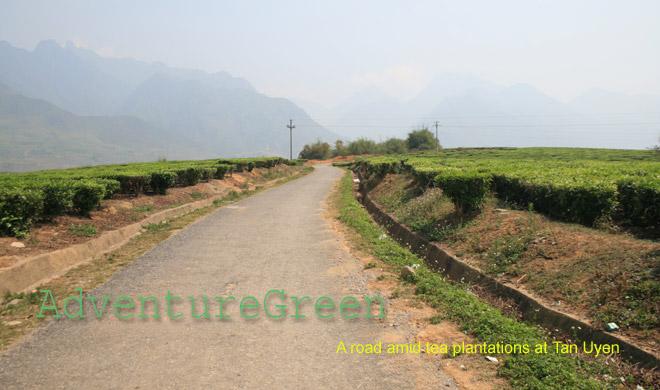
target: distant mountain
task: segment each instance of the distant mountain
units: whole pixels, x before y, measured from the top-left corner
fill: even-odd
[[[433,110],[443,101],[448,98],[461,94],[469,90],[480,90],[486,93],[499,89],[497,85],[491,82],[479,78],[470,74],[464,75],[460,75],[449,73],[442,73],[432,80],[429,84],[413,98],[406,103],[406,111],[413,115],[421,116],[429,114]]]
[[[123,101],[130,92],[128,85],[101,71],[93,65],[69,51],[65,50],[53,41],[43,41],[39,43],[33,52],[13,47],[5,41],[0,41],[0,81],[24,95],[28,97],[46,100],[64,109],[80,115],[101,115],[106,114]]]
[[[397,129],[391,125],[409,116],[404,112],[404,106],[402,101],[388,94],[376,87],[371,86],[356,94],[334,109],[338,117],[329,125],[330,129],[349,138],[356,138],[355,134],[376,140],[383,140],[397,134]]]
[[[160,157],[175,159],[180,158],[209,157],[199,153],[200,148],[191,141],[168,130],[158,128],[134,117],[81,117],[63,110],[43,100],[28,98],[0,83],[0,171],[24,171],[115,163],[146,161],[154,161]]]
[[[247,89],[252,91],[256,91],[250,83],[243,78],[231,76],[229,73],[222,71],[210,74],[199,70],[176,68],[169,67],[161,62],[157,62],[150,64],[130,58],[107,58],[99,56],[94,52],[85,48],[77,47],[69,41],[65,44],[64,49],[85,60],[96,67],[100,70],[127,85],[132,89],[137,87],[149,78],[159,73],[165,74],[186,80],[197,80],[215,88]]]
[[[152,160],[160,156],[170,158],[201,158],[276,155],[289,157],[288,120],[295,119],[294,158],[305,144],[320,139],[332,142],[339,137],[312,120],[302,109],[286,99],[268,97],[258,93],[248,81],[221,71],[211,74],[199,70],[171,68],[161,63],[149,64],[132,59],[104,58],[89,50],[75,47],[69,41],[63,48],[53,41],[41,41],[33,52],[13,47],[3,40],[0,44],[0,83],[6,84],[2,89],[3,106],[0,110],[0,121],[2,132],[2,169],[23,170],[114,162]]]
[[[407,102],[400,102],[395,99],[373,100],[367,103],[360,102],[360,94],[340,106],[349,108],[341,118],[331,123],[325,123],[329,128],[351,139],[366,137],[377,140],[395,136],[403,139],[412,129],[424,126],[431,127],[436,120],[442,124],[439,134],[441,144],[447,147],[470,146],[562,146],[642,149],[655,144],[660,132],[660,97],[648,95],[630,96],[594,90],[568,104],[557,101],[528,84],[518,84],[507,87],[483,80],[471,75],[457,75],[446,73],[438,76],[416,96]]]
[[[570,106],[583,113],[593,115],[628,115],[632,114],[649,115],[647,114],[655,115],[655,118],[660,118],[660,96],[645,94],[632,96],[621,93],[617,93],[599,89],[593,89],[569,102]]]
[[[209,74],[199,70],[171,68],[161,63],[148,64],[129,58],[104,58],[90,50],[75,47],[71,42],[67,42],[63,48],[53,40],[40,42],[33,52],[13,47],[7,41],[0,41],[0,81],[29,97],[44,99],[64,109],[80,115],[104,115],[114,112],[135,88],[157,73],[166,74],[187,80],[197,80],[215,88],[247,89],[255,92],[251,84],[242,78],[235,78],[225,72]]]
[[[300,108],[286,99],[268,97],[248,89],[222,88],[214,88],[202,82],[193,80],[180,80],[164,74],[157,74],[146,81],[135,90],[118,109],[117,114],[132,115],[161,127],[169,129],[202,145],[217,156],[238,155],[274,155],[289,156],[288,120],[292,118],[297,126],[295,131],[293,148],[295,155],[306,144],[314,141],[318,138],[328,141],[335,141],[339,136],[327,130],[314,121]]]

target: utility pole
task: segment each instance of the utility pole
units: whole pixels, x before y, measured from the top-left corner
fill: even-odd
[[[437,120],[436,120],[434,124],[436,131],[436,151],[439,152],[439,146],[438,131],[438,127],[440,127],[441,126]]]
[[[296,126],[292,125],[292,119],[290,119],[290,122],[288,126],[287,127],[289,128],[290,132],[290,160],[293,160],[292,155],[292,131],[295,127]]]

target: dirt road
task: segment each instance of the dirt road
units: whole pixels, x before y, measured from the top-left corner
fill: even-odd
[[[323,201],[342,172],[330,166],[318,166],[315,173],[223,208],[174,235],[119,272],[101,287],[84,295],[83,310],[86,317],[51,319],[25,339],[7,350],[0,359],[0,388],[143,388],[314,388],[456,388],[455,383],[436,364],[420,355],[336,353],[339,343],[386,344],[393,322],[385,296],[385,319],[367,318],[363,296],[379,295],[365,288],[370,275],[363,273],[361,263],[344,249],[340,239],[323,218]],[[345,318],[338,307],[345,296],[358,297],[359,310],[345,309],[345,315],[360,313],[357,318]],[[329,296],[335,303],[335,308],[319,308],[319,313],[334,317],[320,319],[315,310],[316,299]],[[141,297],[156,297],[160,318],[153,318],[153,300],[145,300],[145,317],[141,317]],[[115,301],[122,296],[131,298],[135,308],[114,308]],[[255,296],[260,307],[240,309],[241,299]],[[194,297],[195,314],[202,315],[206,296],[210,318],[193,318],[190,297]],[[218,318],[221,302],[214,297],[235,297],[235,301],[225,299],[222,313],[230,318]],[[294,296],[311,298],[300,302],[298,314],[306,317],[292,318],[296,313]],[[283,290],[284,300],[277,292],[269,295],[267,310],[262,305],[269,290]],[[105,296],[110,297],[100,319],[96,315]],[[67,308],[69,314],[78,312],[77,302],[71,299]],[[168,314],[166,294],[182,298],[171,300]],[[87,296],[97,297],[95,308]],[[378,305],[372,304],[372,313],[378,314]],[[133,316],[121,320],[117,314]],[[248,298],[243,305],[256,303]]]

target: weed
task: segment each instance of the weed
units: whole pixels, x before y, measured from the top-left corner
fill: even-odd
[[[152,205],[145,205],[143,206],[139,206],[133,209],[136,212],[150,212],[154,210],[156,206]]]
[[[41,294],[36,290],[29,293],[13,293],[7,292],[4,297],[4,302],[9,302],[15,299],[20,300],[19,305],[22,303],[31,304],[36,304],[41,302]]]
[[[228,200],[234,200],[239,198],[240,196],[240,195],[237,191],[233,190],[230,190],[225,198]]]
[[[68,226],[68,231],[72,234],[78,237],[91,237],[99,233],[96,227],[92,225],[81,225],[76,224]]]
[[[370,262],[364,266],[365,271],[366,270],[370,269],[375,268],[378,266],[378,263],[374,262]]]
[[[459,348],[457,348],[453,345],[455,344],[451,344],[448,349],[449,351],[445,356],[445,358],[454,358],[461,355],[461,349],[459,345]]]
[[[194,192],[189,195],[193,198],[202,198],[203,194],[198,192]]]
[[[169,219],[168,220],[159,222],[157,223],[152,223],[145,226],[142,227],[148,231],[154,231],[169,227],[169,223],[173,220]]]
[[[489,261],[489,272],[494,273],[511,272],[511,266],[516,266],[526,252],[530,241],[531,241],[529,237],[520,237],[515,235],[511,235],[495,240],[495,241],[486,253],[486,257]]]

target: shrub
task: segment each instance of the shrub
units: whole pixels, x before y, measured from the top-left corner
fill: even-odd
[[[184,186],[193,186],[197,184],[201,179],[203,175],[203,168],[191,167],[177,172],[177,185]]]
[[[217,170],[216,168],[203,168],[202,171],[202,180],[204,181],[208,181],[214,178],[215,175]]]
[[[656,226],[660,225],[660,186],[650,180],[626,178],[621,180],[617,183],[618,195],[618,199],[621,209],[626,217],[630,218],[631,222],[635,225],[642,226]]]
[[[158,194],[163,195],[167,194],[167,189],[171,187],[175,184],[177,178],[177,174],[173,172],[165,171],[160,171],[158,172],[152,172],[150,176],[150,186],[153,191]]]
[[[408,149],[408,141],[396,138],[389,138],[382,143],[383,148],[385,153],[390,154],[400,154],[407,153]]]
[[[491,176],[490,174],[474,171],[468,171],[450,170],[448,169],[434,178],[434,185],[442,189],[444,194],[450,198],[454,203],[459,213],[470,213],[481,209],[485,198],[490,188]]]
[[[305,162],[307,162],[307,159],[294,159],[292,160],[286,160],[285,164],[291,166],[300,166],[304,165]]]
[[[118,193],[121,189],[121,185],[119,181],[112,179],[95,179],[94,181],[100,184],[104,185],[105,189],[104,199],[111,199],[114,194]]]
[[[516,177],[509,177],[505,175],[494,175],[493,180],[494,187],[499,198],[522,205],[533,203],[534,209],[551,217],[560,219],[569,222],[576,222],[591,226],[596,219],[602,216],[611,214],[616,206],[616,187],[589,183],[581,183],[573,185],[561,185],[549,183],[530,183]]]
[[[317,140],[314,144],[305,145],[299,155],[299,158],[307,159],[311,159],[324,160],[329,158],[331,153],[330,149],[330,145],[326,142],[322,142],[321,140]]]
[[[110,178],[116,180],[120,183],[120,192],[123,194],[128,194],[136,196],[143,192],[144,188],[148,185],[150,180],[150,176],[144,175],[117,175]]]
[[[73,203],[73,207],[79,211],[82,215],[89,215],[89,212],[98,207],[105,194],[105,186],[92,181],[80,181],[73,185],[74,190]]]
[[[22,237],[26,235],[32,222],[41,214],[43,209],[44,195],[42,191],[30,189],[6,188],[0,190],[0,234],[3,235]]]
[[[371,167],[372,172],[376,174],[379,177],[383,177],[387,174],[394,174],[403,173],[404,169],[403,163],[398,161],[392,161],[388,162],[385,162],[372,164]]]
[[[231,172],[243,172],[247,167],[247,162],[240,162],[229,160],[219,160],[218,163],[232,166]]]
[[[373,154],[378,154],[381,150],[380,146],[374,141],[364,138],[360,138],[356,140],[351,142],[350,142],[347,148],[349,154],[354,155]]]
[[[223,164],[221,164],[216,168],[214,177],[217,179],[223,179],[226,173],[230,171],[231,167],[231,165]]]
[[[414,130],[408,134],[407,141],[407,148],[410,150],[435,150],[439,145],[433,133],[431,133],[427,128],[423,128],[418,130]]]
[[[43,210],[43,214],[47,216],[52,216],[61,215],[69,211],[73,206],[73,201],[74,191],[73,182],[69,181],[52,181],[42,187],[44,197]]]

